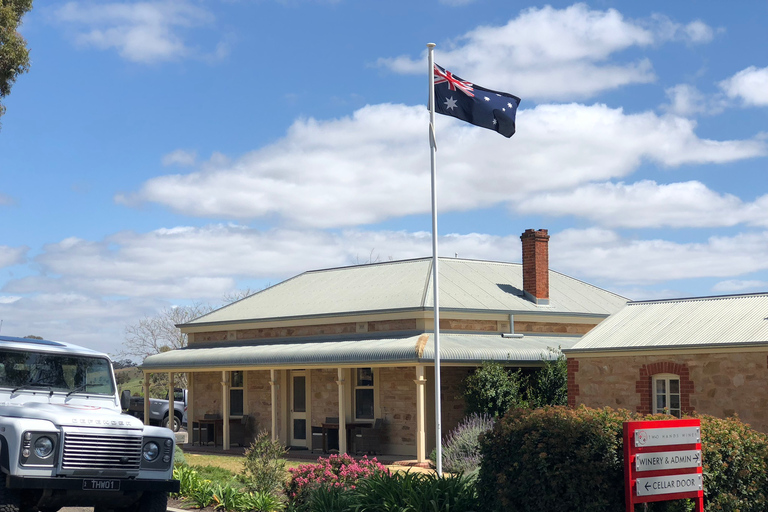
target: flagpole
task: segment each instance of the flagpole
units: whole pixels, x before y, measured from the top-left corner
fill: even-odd
[[[434,335],[435,409],[436,465],[437,475],[442,475],[441,417],[441,381],[440,358],[439,319],[438,253],[437,206],[436,183],[436,153],[437,149],[435,131],[434,65],[434,43],[428,43],[429,85],[429,105],[430,119],[429,130],[431,165],[432,230],[432,242],[433,260],[432,265],[433,275]]]

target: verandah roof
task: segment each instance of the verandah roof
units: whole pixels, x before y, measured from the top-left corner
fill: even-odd
[[[141,367],[144,371],[193,371],[229,367],[314,367],[393,364],[428,364],[434,362],[434,342],[432,333],[422,333],[380,338],[352,337],[342,339],[328,337],[297,340],[284,340],[277,342],[199,344],[147,357]],[[468,334],[440,333],[441,364],[479,364],[485,361],[494,361],[516,365],[531,365],[555,357],[549,349],[570,348],[579,340],[580,336],[541,336],[505,337],[499,334]]]

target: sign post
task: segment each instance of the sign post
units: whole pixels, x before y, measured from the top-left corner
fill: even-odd
[[[658,501],[665,501],[681,499],[694,499],[696,504],[695,512],[704,512],[703,499],[703,475],[701,449],[700,420],[685,419],[662,421],[630,421],[623,424],[626,512],[634,512],[635,504]]]

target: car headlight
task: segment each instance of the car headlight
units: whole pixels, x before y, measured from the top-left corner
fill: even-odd
[[[41,459],[44,459],[51,455],[53,451],[54,445],[53,441],[49,437],[43,436],[37,438],[34,444],[35,455]]]
[[[160,449],[158,445],[154,442],[149,442],[144,445],[142,454],[145,460],[149,462],[154,461],[158,457],[160,453]]]

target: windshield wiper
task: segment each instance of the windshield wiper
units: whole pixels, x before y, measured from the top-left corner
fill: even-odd
[[[40,383],[34,382],[36,383],[29,383],[19,386],[12,390],[11,394],[15,394],[17,391],[26,389],[39,388],[47,389],[49,392],[49,396],[52,396],[54,392],[52,385],[48,384]]]
[[[66,397],[68,397],[75,393],[82,391],[87,387],[87,384],[83,384],[83,385],[78,386],[67,393]]]

